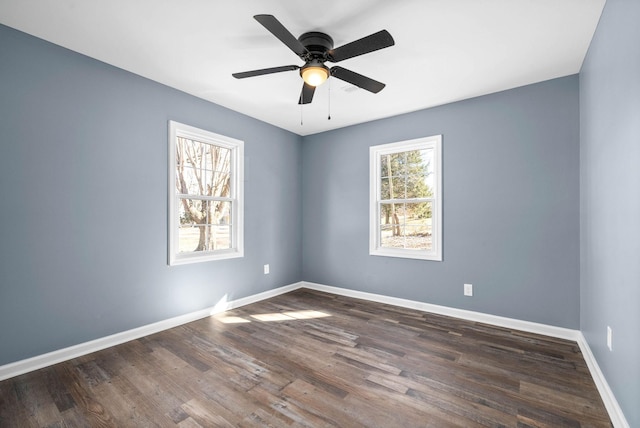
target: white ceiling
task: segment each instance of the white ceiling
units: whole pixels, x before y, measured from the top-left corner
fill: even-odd
[[[578,73],[606,0],[326,0],[322,1],[248,0],[231,1],[209,0],[0,0],[0,22],[30,34],[301,135],[306,135],[417,110],[563,76]],[[337,47],[383,29],[389,30],[395,40],[395,46],[340,62],[341,66],[387,84],[379,94],[372,94],[333,77],[317,89],[312,104],[301,107],[297,104],[302,82],[297,70],[240,80],[232,78],[231,73],[290,64],[302,65],[302,61],[252,17],[257,14],[272,14],[296,37],[307,31],[322,31],[332,36]],[[326,120],[330,106],[331,120]]]

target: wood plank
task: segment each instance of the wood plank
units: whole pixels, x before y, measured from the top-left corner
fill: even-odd
[[[45,377],[46,373],[37,371],[26,375],[15,380],[15,386],[16,394],[26,412],[33,420],[37,426],[47,426],[60,420],[60,413],[55,403],[47,389]]]
[[[24,405],[25,400],[20,398],[15,387],[15,382],[19,381],[19,377],[0,382],[0,426],[4,427],[23,426],[26,428],[36,427],[38,426],[36,420],[28,414]]]
[[[234,425],[222,416],[213,411],[212,408],[215,409],[211,402],[198,399],[193,399],[182,405],[182,409],[195,421],[200,425],[208,428],[209,426],[234,428]]]

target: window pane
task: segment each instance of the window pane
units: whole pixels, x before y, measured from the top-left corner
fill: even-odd
[[[390,169],[391,173],[390,175],[395,176],[402,176],[405,174],[404,163],[405,163],[404,158],[404,153],[396,153],[388,155],[388,165]]]
[[[435,169],[435,151],[432,149],[421,150],[421,154],[425,167],[424,182],[427,187],[428,191],[426,197],[430,197],[434,196],[433,191],[434,187],[435,173],[434,167]]]
[[[383,246],[389,246],[384,243],[388,244],[393,237],[400,234],[400,219],[399,215],[401,212],[401,208],[402,204],[384,203],[380,205],[380,240]]]
[[[405,247],[403,248],[421,250],[425,250],[429,251],[432,247],[431,235],[425,234],[422,226],[406,226],[404,231]]]
[[[431,228],[432,214],[432,202],[425,202],[421,203],[395,204],[381,204],[380,225],[380,242],[382,247],[393,248],[401,248],[430,250],[432,247],[432,232]]]
[[[419,203],[406,204],[406,211],[407,211],[405,232],[406,242],[406,248],[431,250],[432,246],[432,224],[433,202],[423,202]]]
[[[179,193],[213,196],[230,197],[230,171],[231,149],[178,137],[176,144],[176,188]]]
[[[212,171],[220,172],[224,172],[228,173],[230,169],[231,150],[220,146],[209,145],[207,160],[207,168]]]
[[[431,219],[432,213],[433,203],[429,201],[430,202],[410,203],[406,204],[407,216],[407,222],[415,222],[426,219]]]
[[[407,198],[430,198],[434,196],[433,189],[432,185],[427,184],[429,183],[428,177],[422,176],[409,176],[408,179],[408,190]]]
[[[433,149],[409,151],[380,156],[381,174],[381,200],[392,199],[424,198],[433,196]]]
[[[389,169],[390,173],[389,175],[395,175],[393,176],[403,175],[403,153],[394,153],[388,155],[387,160],[387,165]]]
[[[199,171],[198,171],[191,167],[177,168],[176,181],[176,189],[177,193],[190,194],[197,195],[201,194],[200,187],[201,181],[199,177]]]
[[[231,230],[232,226],[228,225],[196,224],[180,226],[178,231],[179,247],[179,252],[183,253],[188,252],[193,252],[210,251],[231,248]]]
[[[213,171],[214,169],[214,154],[213,154],[217,147],[213,146],[207,143],[205,149],[204,147],[203,159],[202,163],[203,167],[204,168],[209,171]]]
[[[390,155],[381,155],[380,160],[380,177],[383,179],[388,177],[390,168],[389,170],[388,162],[389,158],[387,157]]]
[[[215,201],[211,201],[211,219],[210,223],[218,225],[227,225],[231,223],[230,219],[231,217],[231,202]]]
[[[178,198],[178,204],[179,220],[180,226],[204,223],[206,219],[207,201],[203,201],[198,199]]]
[[[432,150],[415,150],[404,153],[406,154],[407,184],[407,198],[422,198],[432,196],[432,187],[427,184],[426,178],[428,174],[428,166],[430,162],[428,156],[432,154]]]
[[[380,185],[380,199],[382,200],[386,200],[391,199],[390,195],[389,178],[382,178]]]
[[[381,203],[380,206],[381,211],[380,220],[380,225],[390,225],[398,222],[399,217],[403,204],[391,203]]]
[[[381,177],[387,177],[391,175],[402,175],[402,161],[403,153],[393,153],[386,155],[381,155],[380,159],[381,171]]]
[[[231,177],[229,173],[213,172],[209,181],[208,186],[208,195],[218,197],[230,197],[230,191]]]
[[[191,225],[184,224],[186,225],[181,225],[178,229],[178,252],[182,253],[187,252],[191,252],[198,251],[199,241],[201,231],[201,227],[197,227],[195,224]]]
[[[389,179],[392,180],[392,199],[402,199],[406,198],[406,177],[402,175],[395,175]]]
[[[206,249],[206,238],[207,230],[206,226],[208,222],[209,216],[210,202],[198,199],[178,198],[179,228],[178,234],[179,244],[179,252],[185,252],[202,251]]]
[[[228,249],[232,248],[231,241],[231,227],[233,226],[227,225],[210,225],[209,246],[209,250],[215,250]]]
[[[180,223],[178,232],[179,252],[198,252],[232,248],[231,230],[231,211],[232,203],[227,201],[213,201],[184,198],[179,198],[179,213]]]
[[[207,250],[216,250],[232,248],[231,229],[231,202],[215,201],[211,201],[210,205],[209,226],[207,238]]]
[[[201,162],[203,155],[203,144],[193,140],[181,137],[178,137],[176,143],[176,164],[181,165],[195,167],[201,164]]]
[[[399,173],[399,171],[391,169],[391,175],[381,180],[381,200],[390,199],[404,199],[406,194],[406,180],[404,176]],[[397,162],[396,164],[391,164],[398,166]]]

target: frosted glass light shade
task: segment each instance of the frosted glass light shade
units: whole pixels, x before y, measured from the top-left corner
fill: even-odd
[[[314,87],[320,85],[326,81],[329,76],[329,71],[326,67],[322,66],[306,66],[301,71],[301,75],[304,81],[309,85]]]

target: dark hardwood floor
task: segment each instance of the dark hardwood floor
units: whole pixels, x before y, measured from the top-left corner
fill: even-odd
[[[119,427],[174,426],[189,427],[237,426],[439,427],[505,426],[510,427],[608,427],[612,425],[576,343],[402,308],[302,289],[95,353],[0,382],[0,427]]]

